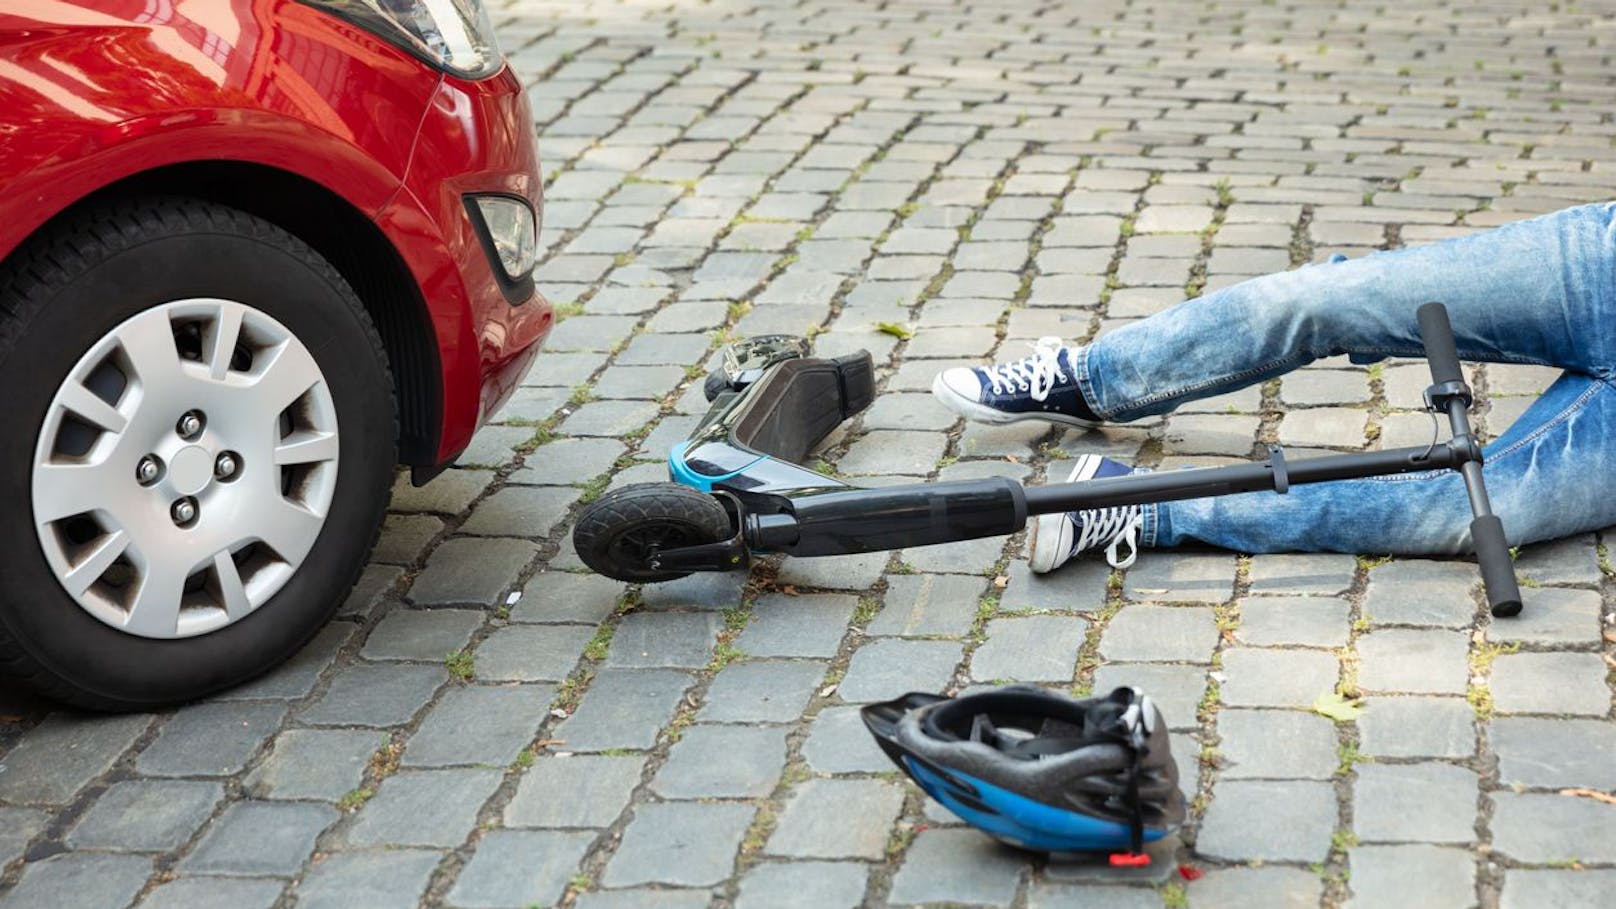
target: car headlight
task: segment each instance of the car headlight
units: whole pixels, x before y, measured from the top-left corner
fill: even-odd
[[[484,234],[508,280],[520,281],[532,271],[536,258],[536,221],[533,210],[525,201],[510,196],[490,195],[478,195],[470,197],[481,220]]]
[[[349,21],[372,32],[431,64],[456,75],[473,79],[489,76],[498,71],[503,60],[494,38],[494,30],[481,0],[301,0],[306,3]]]

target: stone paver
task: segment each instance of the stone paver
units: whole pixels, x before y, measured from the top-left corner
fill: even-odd
[[[454,848],[461,843],[474,825],[477,810],[500,783],[501,772],[493,769],[445,769],[401,772],[385,780],[361,810],[347,833],[346,842],[360,848],[394,844]]]
[[[662,797],[676,799],[761,797],[772,791],[786,760],[785,729],[781,727],[756,727],[703,725],[686,728],[650,785]]]
[[[173,851],[187,841],[211,815],[215,806],[223,798],[223,788],[219,783],[190,781],[133,780],[113,784],[96,802],[66,837],[67,845],[77,849],[111,849],[133,851]]]
[[[550,757],[536,761],[523,777],[514,796],[504,810],[504,821],[510,827],[603,827],[611,823],[628,803],[632,790],[639,784],[644,762],[641,756],[574,755],[567,757]]]
[[[86,853],[68,853],[54,856],[26,867],[20,881],[6,896],[6,906],[24,909],[55,909],[64,905],[64,897],[73,905],[85,909],[120,909],[128,904],[141,889],[152,870],[151,860],[144,856]]]
[[[316,837],[339,817],[337,810],[325,804],[245,801],[235,803],[215,820],[191,854],[179,864],[180,871],[230,875],[268,875],[289,877],[298,873],[313,851]]]
[[[145,774],[156,776],[220,776],[237,773],[282,721],[287,708],[280,704],[244,704],[221,703],[202,705],[181,710],[163,727],[157,738],[135,761],[136,769]]]
[[[638,807],[615,854],[607,866],[602,882],[611,888],[656,883],[678,886],[709,886],[725,880],[732,870],[733,856],[754,813],[752,806],[739,804],[706,804],[694,802],[649,803]]]
[[[347,852],[325,857],[295,888],[298,906],[319,909],[342,909],[356,905],[379,906],[407,906],[415,903],[427,886],[431,875],[442,856],[436,851],[417,849],[403,849],[378,852]]]
[[[475,909],[497,909],[509,906],[545,905],[559,899],[573,875],[573,870],[595,837],[585,832],[496,830],[487,835],[447,896],[450,905]]]
[[[879,780],[852,780],[814,779],[801,784],[792,794],[765,849],[768,854],[798,858],[826,858],[877,859],[883,854],[889,830],[901,806],[904,791],[892,784]]]
[[[735,905],[739,909],[854,909],[862,900],[866,886],[867,871],[864,865],[854,862],[816,862],[770,862],[759,864],[742,877]]]
[[[576,909],[969,906],[1178,905],[1177,892],[1102,864],[1037,860],[994,844],[901,782],[858,718],[861,703],[1013,680],[1084,692],[1138,684],[1161,706],[1195,810],[1174,859],[1208,872],[1182,887],[1189,906],[1576,906],[1608,903],[1616,809],[1575,791],[1616,792],[1607,666],[1611,528],[1519,550],[1526,614],[1496,621],[1479,609],[1474,564],[1464,558],[1146,550],[1124,571],[1092,552],[1045,576],[1028,571],[1026,534],[834,557],[763,559],[751,570],[631,586],[587,573],[569,538],[580,504],[622,484],[666,479],[665,458],[707,411],[700,380],[724,337],[809,333],[820,355],[871,351],[881,395],[806,458],[812,466],[867,483],[1062,478],[1080,452],[1164,470],[1244,462],[1278,440],[1299,458],[1427,443],[1426,364],[1401,356],[1370,365],[1335,357],[1129,425],[1089,430],[961,422],[927,394],[939,367],[1020,357],[1039,336],[1081,343],[1209,291],[1296,263],[1422,244],[1609,196],[1611,11],[1606,4],[1471,5],[1419,0],[1371,11],[1334,4],[976,4],[780,0],[763,4],[512,0],[491,6],[509,67],[524,80],[538,127],[546,201],[536,280],[559,320],[534,365],[453,467],[419,489],[401,471],[378,546],[333,621],[283,666],[232,691],[154,715],[89,716],[21,698],[0,716],[0,904],[29,907],[523,906],[571,900]],[[1519,418],[1559,372],[1541,366],[1469,364],[1489,438]],[[1354,685],[1366,694],[1357,720],[1335,724],[1309,709],[1320,694]]]

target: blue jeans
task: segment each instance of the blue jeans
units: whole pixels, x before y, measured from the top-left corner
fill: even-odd
[[[1078,382],[1095,413],[1117,423],[1167,412],[1187,401],[1220,394],[1272,378],[1322,357],[1345,354],[1359,364],[1393,356],[1422,357],[1415,312],[1426,301],[1446,303],[1461,359],[1552,366],[1566,371],[1519,420],[1485,450],[1484,473],[1490,496],[1513,546],[1616,525],[1616,209],[1616,202],[1578,207],[1461,238],[1269,275],[1205,295],[1101,337],[1079,353]],[[1452,470],[1297,486],[1285,495],[1262,492],[1147,506],[1141,543],[1166,547],[1194,539],[1243,552],[1320,551],[1416,554],[1468,552],[1469,505],[1461,478]]]

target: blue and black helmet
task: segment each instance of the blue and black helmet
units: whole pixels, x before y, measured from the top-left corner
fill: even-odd
[[[1184,822],[1185,806],[1165,724],[1152,702],[1135,688],[1119,687],[1105,697],[1074,699],[1031,686],[1018,685],[955,698],[913,693],[892,701],[863,707],[862,718],[886,754],[932,797],[968,823],[1011,845],[1040,852],[1142,851],[1143,844],[1171,834]]]

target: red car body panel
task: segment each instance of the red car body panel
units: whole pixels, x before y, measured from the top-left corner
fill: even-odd
[[[0,259],[54,216],[87,196],[120,180],[170,165],[207,161],[241,162],[276,168],[324,187],[376,222],[417,281],[437,338],[442,408],[437,461],[449,462],[513,388],[553,319],[549,305],[536,294],[516,305],[504,297],[460,196],[489,191],[523,197],[539,208],[540,190],[532,122],[521,87],[508,70],[475,82],[450,78],[360,27],[293,0],[8,0],[0,15]],[[430,364],[394,364],[395,370]]]

